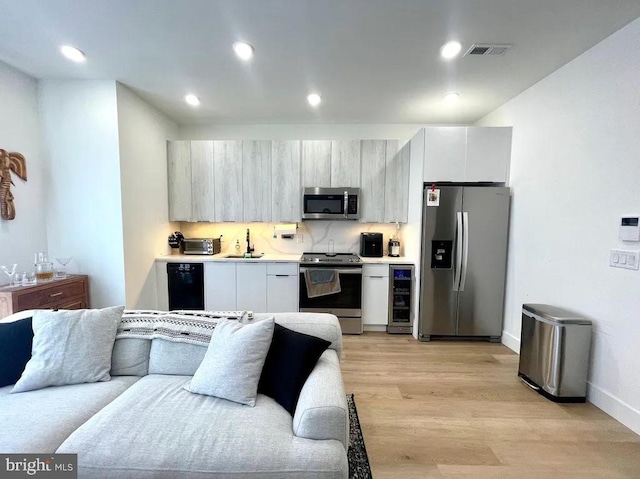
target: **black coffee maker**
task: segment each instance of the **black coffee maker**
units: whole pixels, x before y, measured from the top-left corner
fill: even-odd
[[[361,233],[360,248],[360,257],[383,257],[383,234],[374,232],[365,232]]]

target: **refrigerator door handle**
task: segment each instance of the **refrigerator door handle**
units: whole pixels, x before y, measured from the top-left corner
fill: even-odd
[[[459,291],[464,291],[466,281],[468,261],[469,241],[469,221],[468,212],[463,212],[463,240],[462,263],[462,270]]]
[[[455,271],[453,285],[453,291],[459,291],[461,278],[462,268],[462,260],[463,238],[463,218],[461,212],[456,212],[456,242],[455,267]]]

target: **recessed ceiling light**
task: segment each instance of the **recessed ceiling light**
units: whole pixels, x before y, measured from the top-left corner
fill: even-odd
[[[307,100],[309,104],[313,107],[317,107],[322,101],[322,99],[320,95],[316,93],[312,93],[307,96]]]
[[[443,45],[441,49],[441,56],[446,59],[452,59],[456,57],[460,52],[463,46],[459,42],[455,41],[450,41]]]
[[[86,57],[84,53],[80,50],[74,47],[68,45],[64,45],[60,47],[60,52],[67,58],[75,62],[80,63],[85,61]]]
[[[449,92],[451,93],[447,93],[444,97],[444,101],[448,102],[449,103],[456,103],[460,98],[460,94],[457,92]]]
[[[248,43],[242,42],[235,42],[233,45],[233,49],[235,53],[241,60],[246,61],[250,60],[253,56],[254,52],[254,47]]]
[[[186,102],[190,105],[195,107],[200,105],[200,101],[198,97],[192,94],[186,94],[184,98]]]

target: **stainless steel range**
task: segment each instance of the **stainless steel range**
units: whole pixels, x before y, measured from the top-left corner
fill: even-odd
[[[303,253],[300,263],[299,287],[300,295],[300,312],[321,312],[334,314],[338,317],[344,334],[362,334],[362,265],[359,256],[351,253],[338,253],[334,254],[318,253]],[[305,272],[312,269],[323,269],[335,271],[339,275],[340,292],[309,298],[305,278]]]

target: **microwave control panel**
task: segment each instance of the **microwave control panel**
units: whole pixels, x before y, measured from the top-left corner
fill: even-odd
[[[356,214],[358,213],[357,196],[351,194],[348,198],[348,209],[347,213],[350,214]]]

